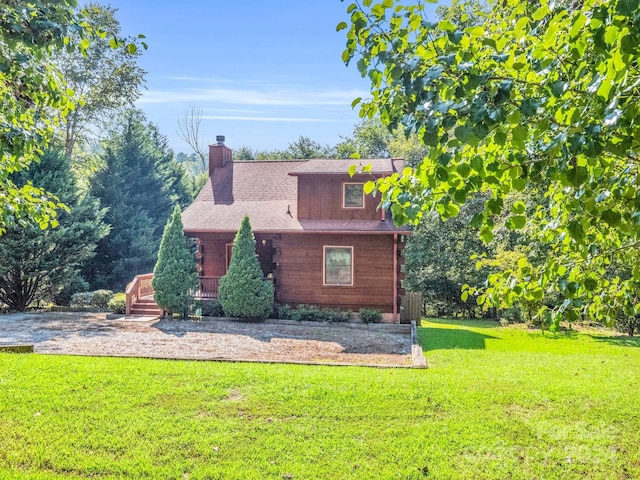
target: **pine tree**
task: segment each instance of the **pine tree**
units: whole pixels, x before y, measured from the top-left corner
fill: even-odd
[[[227,274],[220,279],[218,292],[220,304],[227,316],[254,319],[265,319],[272,313],[274,297],[273,284],[265,280],[256,255],[256,244],[248,216],[244,216],[241,226],[234,240],[231,261]]]
[[[68,159],[59,151],[47,151],[38,163],[33,163],[29,169],[13,175],[11,180],[18,186],[24,185],[29,181],[40,186],[56,195],[71,211],[59,210],[57,217],[58,227],[43,230],[37,225],[31,224],[21,225],[13,223],[0,238],[0,300],[14,310],[23,311],[35,300],[52,298],[66,285],[78,281],[78,269],[95,254],[96,243],[110,231],[102,220],[104,214],[96,199],[78,192],[76,179],[72,173]]]
[[[186,318],[190,307],[193,301],[193,291],[198,287],[198,276],[193,254],[183,233],[183,226],[180,208],[176,205],[172,215],[165,228],[158,254],[158,260],[154,269],[154,276],[152,280],[152,285],[155,291],[154,298],[159,307],[170,315],[177,311]]]
[[[154,125],[147,123],[142,112],[134,110],[128,113],[121,128],[111,135],[105,145],[103,156],[105,168],[97,173],[91,184],[91,193],[101,200],[102,206],[108,208],[105,221],[112,226],[110,234],[99,242],[96,257],[86,269],[84,274],[94,288],[104,288],[122,291],[128,282],[136,275],[151,272],[156,262],[158,248],[166,220],[170,215],[174,204],[189,204],[193,196],[187,184],[184,168],[175,162],[172,151],[168,147],[166,138],[162,136]]]

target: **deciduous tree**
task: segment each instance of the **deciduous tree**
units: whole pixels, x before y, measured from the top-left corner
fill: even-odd
[[[68,115],[74,108],[72,100],[73,92],[67,88],[60,74],[49,60],[51,53],[65,49],[69,51],[76,49],[85,53],[93,38],[106,34],[91,28],[84,20],[83,15],[75,10],[77,0],[60,0],[53,2],[29,2],[22,0],[13,0],[0,3],[0,106],[0,211],[0,235],[8,224],[30,217],[43,228],[56,224],[56,208],[60,207],[58,201],[52,196],[30,183],[17,187],[9,177],[14,173],[24,169],[32,162],[41,156],[45,147],[52,139],[61,119]],[[113,47],[121,46],[124,42],[113,37]],[[133,42],[126,46],[132,52],[137,48]]]
[[[122,48],[112,48],[111,42],[113,35],[120,36],[121,32],[120,25],[114,8],[96,3],[90,3],[81,8],[86,22],[94,29],[102,29],[110,32],[110,36],[96,37],[84,52],[61,50],[54,55],[53,59],[66,84],[73,92],[74,109],[62,120],[66,154],[76,162],[77,156],[73,155],[77,143],[85,144],[92,138],[100,138],[109,122],[115,117],[117,112],[130,107],[140,95],[144,80],[145,71],[136,64],[142,52],[138,49],[130,51]],[[73,34],[72,40],[80,41],[77,34]]]
[[[425,212],[438,211],[443,218],[455,217],[466,200],[479,191],[487,193],[483,211],[471,219],[485,241],[492,240],[496,215],[503,214],[506,196],[545,185],[548,203],[539,206],[531,217],[525,216],[526,204],[513,202],[506,225],[515,230],[530,222],[540,241],[548,245],[549,255],[537,266],[524,259],[513,269],[490,275],[490,286],[477,300],[508,306],[519,298],[540,302],[550,293],[563,299],[553,311],[543,306],[538,313],[549,323],[557,324],[561,319],[574,320],[583,315],[609,322],[618,315],[640,314],[635,293],[640,285],[640,214],[639,105],[640,5],[633,0],[605,0],[577,2],[526,2],[507,0],[494,4],[491,13],[481,25],[464,25],[463,17],[432,22],[427,19],[420,4],[407,5],[389,0],[350,4],[351,22],[338,24],[338,29],[347,28],[347,46],[342,58],[346,61],[355,60],[361,73],[371,79],[371,99],[361,104],[361,113],[368,117],[378,114],[389,128],[401,126],[419,136],[430,152],[422,163],[400,174],[378,181],[376,186],[399,223],[419,220]],[[614,260],[633,267],[629,277],[613,275],[610,266]]]

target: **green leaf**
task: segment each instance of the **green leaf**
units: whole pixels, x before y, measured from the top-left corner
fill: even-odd
[[[634,12],[638,11],[638,4],[637,0],[618,0],[616,11],[618,14],[626,16],[632,16]]]
[[[357,166],[355,165],[350,165],[348,169],[348,172],[351,177],[353,177],[355,175],[357,168]]]
[[[369,181],[365,183],[363,189],[365,194],[369,194],[373,192],[375,188],[375,182],[371,181]]]
[[[621,214],[618,212],[610,209],[604,211],[601,215],[601,219],[611,227],[615,227],[619,225],[621,221]]]
[[[494,236],[491,228],[487,226],[483,226],[480,231],[479,235],[483,242],[485,243],[489,243],[493,240]]]
[[[340,22],[336,27],[336,31],[340,31],[347,28],[347,23],[343,21],[344,22]]]
[[[522,201],[516,201],[512,206],[512,210],[514,213],[521,214],[525,212],[526,204]]]
[[[526,222],[526,217],[522,215],[517,215],[510,217],[509,222],[509,223],[513,230],[521,229],[525,226]]]

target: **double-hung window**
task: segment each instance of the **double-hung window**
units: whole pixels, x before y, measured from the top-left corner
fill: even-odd
[[[364,183],[343,183],[343,208],[351,208],[355,209],[358,208],[364,208]]]
[[[353,286],[353,247],[339,246],[324,246],[323,285],[349,286]]]

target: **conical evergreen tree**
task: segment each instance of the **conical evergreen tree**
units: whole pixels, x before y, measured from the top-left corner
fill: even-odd
[[[193,253],[189,247],[187,238],[183,235],[183,226],[180,208],[176,205],[172,215],[165,228],[158,254],[158,260],[154,269],[154,276],[152,280],[152,285],[155,291],[154,298],[159,307],[170,315],[177,311],[185,318],[193,301],[193,292],[198,286],[198,276]]]
[[[39,163],[32,164],[29,169],[13,174],[12,181],[20,187],[29,181],[56,195],[71,211],[58,210],[57,227],[43,230],[37,225],[31,224],[22,225],[12,224],[0,238],[0,301],[13,310],[23,311],[34,301],[40,299],[50,300],[58,294],[65,285],[69,286],[73,283],[86,283],[78,277],[79,268],[95,254],[96,243],[109,232],[109,228],[102,221],[105,212],[99,208],[98,201],[89,195],[80,193],[68,160],[61,151],[50,150],[44,153]]]
[[[105,144],[103,156],[105,168],[97,173],[91,183],[91,193],[100,200],[102,206],[108,208],[105,220],[112,228],[110,234],[99,242],[94,260],[85,269],[85,276],[94,288],[107,288],[113,290],[122,290],[135,275],[151,272],[156,262],[158,247],[166,219],[170,216],[173,206],[178,203],[187,204],[191,202],[191,192],[187,186],[184,168],[175,162],[166,140],[154,125],[147,123],[142,112],[133,110],[128,112],[121,127],[109,137]]]
[[[220,279],[218,293],[220,303],[227,316],[254,319],[265,319],[272,313],[274,298],[273,284],[265,279],[256,255],[256,244],[248,216],[244,216],[241,226],[234,240],[231,261],[227,274]]]

